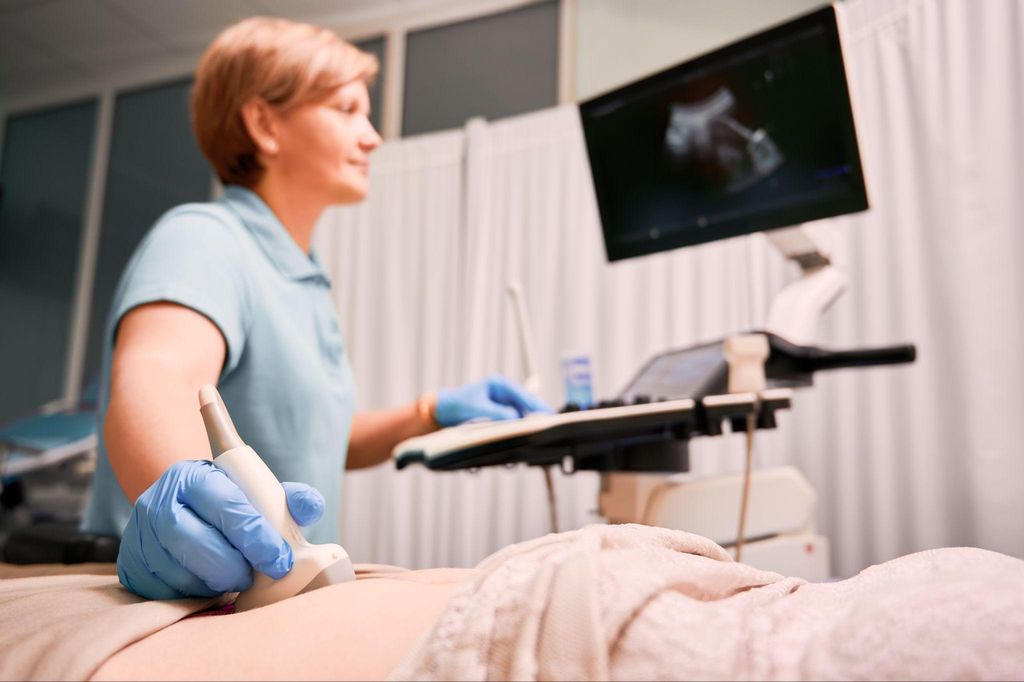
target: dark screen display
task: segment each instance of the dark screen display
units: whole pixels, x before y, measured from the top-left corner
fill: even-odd
[[[629,402],[641,395],[656,399],[696,398],[706,395],[708,389],[727,380],[727,363],[723,353],[722,343],[716,342],[686,349],[664,353],[655,357],[645,365],[620,396]]]
[[[579,105],[609,260],[616,260],[866,209],[868,207],[834,9],[827,7]]]

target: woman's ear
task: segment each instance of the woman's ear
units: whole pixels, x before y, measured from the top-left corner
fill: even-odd
[[[255,97],[241,106],[241,114],[248,133],[262,155],[267,157],[271,157],[277,154],[279,147],[278,135],[279,131],[277,112],[265,101]]]

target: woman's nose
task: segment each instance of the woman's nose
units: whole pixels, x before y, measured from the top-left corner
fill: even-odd
[[[360,141],[360,145],[363,151],[368,153],[374,150],[382,143],[382,139],[380,135],[372,125],[370,125],[368,134],[363,136]]]

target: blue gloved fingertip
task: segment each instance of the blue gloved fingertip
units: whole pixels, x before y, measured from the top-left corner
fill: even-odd
[[[282,554],[279,558],[263,570],[261,572],[276,580],[282,578],[289,573],[293,566],[294,560],[293,554],[290,548],[286,544],[287,552]]]

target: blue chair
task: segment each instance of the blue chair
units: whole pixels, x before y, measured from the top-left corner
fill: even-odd
[[[70,404],[60,401],[48,404],[34,414],[17,420],[0,428],[0,502],[6,511],[22,505],[24,500],[22,477],[94,451],[98,441],[98,429],[96,411],[98,393],[98,380],[86,385],[80,399]],[[12,530],[3,547],[3,560],[13,563],[56,563],[107,562],[116,560],[119,538],[78,532],[78,520],[32,518]]]
[[[98,395],[98,380],[93,380],[86,385],[79,400],[69,404],[59,401],[49,404],[34,414],[16,421],[0,428],[0,489],[6,479],[51,466],[67,459],[94,451],[97,444],[96,408]]]
[[[40,414],[19,420],[0,429],[0,474],[6,479],[51,466],[69,458],[85,454],[95,449],[97,442],[97,426],[95,412],[55,412],[48,414]]]

